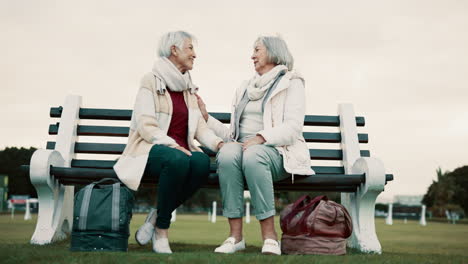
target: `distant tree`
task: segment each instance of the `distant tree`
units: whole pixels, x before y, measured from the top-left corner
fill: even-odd
[[[458,168],[451,172],[450,172],[448,176],[453,179],[453,180],[455,187],[453,199],[453,203],[454,203],[458,205],[462,208],[463,208],[465,214],[468,214],[468,166],[464,166],[459,168]]]
[[[437,177],[437,181],[433,181],[424,197],[422,201],[436,216],[445,217],[445,210],[464,212],[468,212],[468,194],[467,196],[468,188],[468,166],[463,166],[465,167],[458,168],[452,172],[442,172],[441,168],[436,169]]]
[[[21,171],[20,166],[25,165],[30,163],[31,156],[36,149],[32,147],[28,149],[24,148],[8,147],[1,151],[0,152],[0,174],[4,174],[8,175],[8,194],[11,195],[17,194],[20,195],[30,195],[33,197],[37,197],[36,192],[30,181],[29,175],[26,173]]]

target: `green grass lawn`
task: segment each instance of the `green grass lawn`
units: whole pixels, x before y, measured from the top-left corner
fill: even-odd
[[[137,245],[133,237],[134,232],[144,220],[145,215],[134,215],[131,226],[132,234],[129,241],[129,253],[111,252],[106,253],[88,252],[69,252],[69,240],[45,246],[35,246],[29,244],[29,240],[34,230],[36,218],[25,222],[20,214],[13,221],[9,215],[0,215],[0,263],[125,263],[260,263],[292,263],[296,264],[309,263],[468,263],[468,225],[460,224],[456,225],[429,222],[427,227],[420,227],[416,221],[410,221],[406,224],[399,220],[394,220],[394,225],[390,226],[385,225],[383,219],[376,219],[378,234],[384,251],[382,255],[363,254],[349,250],[346,256],[264,256],[259,253],[262,242],[260,237],[259,226],[256,220],[244,225],[244,233],[247,245],[247,250],[233,255],[221,255],[212,253],[213,249],[223,241],[228,235],[228,227],[226,219],[218,216],[218,222],[214,224],[209,222],[206,215],[177,215],[177,221],[171,226],[170,237],[171,247],[175,253],[171,255],[161,255],[151,252],[151,245],[141,247]],[[281,233],[277,225],[279,235]]]

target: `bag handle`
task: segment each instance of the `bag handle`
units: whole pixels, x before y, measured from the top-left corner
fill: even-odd
[[[294,202],[292,208],[293,206],[293,210],[298,208],[300,204],[304,202],[305,200],[309,200],[311,199],[309,195],[304,195],[302,196],[297,200]]]
[[[309,200],[310,198],[311,197],[307,195],[303,195],[293,204],[293,208],[289,214],[285,216],[285,220],[288,224],[292,218],[300,211],[308,210],[309,209],[313,210],[316,206],[321,200],[328,200],[328,199],[325,195],[321,195],[316,197],[305,204],[304,206],[300,207],[299,206],[302,202],[308,198]],[[308,214],[304,213],[301,218],[300,220],[301,222],[303,218],[307,217]]]
[[[119,226],[120,204],[120,181],[116,179],[110,178],[105,178],[95,182],[94,182],[86,186],[85,188],[82,205],[80,211],[78,227],[79,230],[85,230],[86,228],[88,214],[92,191],[95,186],[104,182],[109,181],[116,182],[111,186],[113,187],[112,198],[111,216],[112,222],[112,226],[111,224],[112,231],[119,231]]]
[[[349,213],[346,208],[342,205],[340,205],[344,214],[345,222],[347,227],[348,227],[347,231],[348,231],[345,236],[347,237],[351,236],[353,230],[353,226],[351,221],[351,217]]]
[[[294,203],[292,212],[293,211],[302,211],[308,208],[309,208],[317,203],[322,200],[328,200],[328,199],[325,195],[321,195],[316,197],[313,198],[315,199],[310,200],[310,196],[306,195],[304,196],[307,196],[303,199],[302,200],[300,199]],[[298,207],[307,197],[310,201],[305,204],[304,206],[300,207]]]

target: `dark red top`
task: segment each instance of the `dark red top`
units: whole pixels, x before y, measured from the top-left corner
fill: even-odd
[[[170,125],[168,131],[168,136],[172,138],[181,146],[189,150],[187,139],[188,135],[188,109],[186,104],[184,98],[183,92],[177,92],[171,91],[167,89],[171,97],[173,106],[173,112]]]

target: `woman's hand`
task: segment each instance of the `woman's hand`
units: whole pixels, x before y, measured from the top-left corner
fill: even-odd
[[[192,156],[192,153],[188,150],[185,148],[181,146],[178,146],[174,148],[177,149],[185,153],[186,155],[191,156]]]
[[[208,117],[209,117],[208,113],[206,109],[206,106],[204,102],[201,97],[197,94],[195,94],[197,98],[197,102],[200,110],[206,122],[208,121]]]
[[[248,147],[259,144],[262,144],[267,141],[260,135],[256,135],[256,136],[246,140],[242,145],[243,147],[243,151],[245,151]]]

